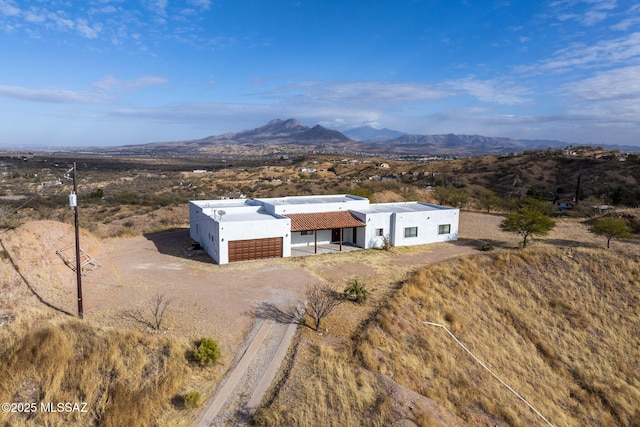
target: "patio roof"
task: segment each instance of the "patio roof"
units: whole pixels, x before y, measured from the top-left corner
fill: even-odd
[[[298,214],[292,214],[284,215],[291,219],[291,231],[302,231],[319,230],[339,228],[362,227],[366,225],[365,223],[361,221],[348,211],[339,211],[335,212],[310,213]]]

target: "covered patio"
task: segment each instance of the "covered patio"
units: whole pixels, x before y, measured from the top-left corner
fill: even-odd
[[[331,243],[329,244],[320,244],[316,247],[312,246],[306,246],[292,247],[291,252],[291,257],[312,255],[334,253],[347,252],[361,250],[363,249],[350,243],[343,243],[341,250],[339,243]]]
[[[357,234],[357,229],[367,225],[348,211],[333,212],[290,214],[286,215],[291,221],[292,243],[292,257],[294,253],[313,254],[341,251],[348,247],[358,249]],[[319,233],[321,237],[319,242]]]

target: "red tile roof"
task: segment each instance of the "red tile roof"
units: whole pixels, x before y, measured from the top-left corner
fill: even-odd
[[[337,228],[360,227],[367,225],[358,219],[348,211],[340,211],[336,212],[309,213],[303,214],[292,214],[284,215],[291,219],[291,231],[304,231],[330,229]]]

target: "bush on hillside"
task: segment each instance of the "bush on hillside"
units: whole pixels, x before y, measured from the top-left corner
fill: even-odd
[[[196,349],[193,354],[194,359],[202,366],[208,366],[214,364],[220,357],[220,351],[218,346],[216,342],[212,339],[206,338],[202,338],[199,345]]]
[[[349,280],[348,285],[344,290],[344,294],[347,299],[354,301],[360,304],[365,303],[368,297],[368,292],[364,284],[357,278],[353,278]]]
[[[201,393],[197,391],[192,391],[190,392],[185,394],[184,397],[184,407],[187,408],[196,408],[200,406],[201,404]]]

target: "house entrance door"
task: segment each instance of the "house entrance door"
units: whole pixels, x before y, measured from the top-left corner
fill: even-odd
[[[334,243],[339,242],[340,240],[340,229],[338,228],[334,228],[336,229],[332,229],[331,234],[331,242]]]

